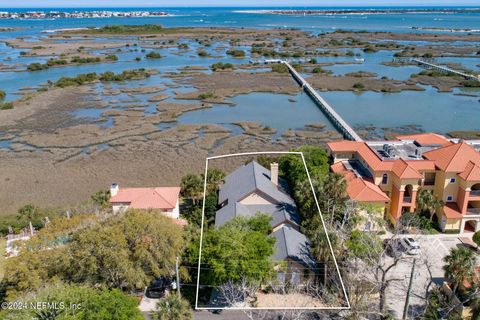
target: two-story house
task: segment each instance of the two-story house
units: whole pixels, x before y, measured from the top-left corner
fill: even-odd
[[[345,175],[347,182],[347,191],[351,199],[368,203],[375,203],[384,207],[385,217],[393,223],[397,222],[403,211],[414,212],[416,208],[416,197],[419,189],[431,189],[434,195],[445,202],[445,206],[437,211],[437,216],[442,230],[447,230],[463,232],[467,230],[474,231],[480,230],[480,140],[465,141],[457,139],[450,139],[434,133],[398,136],[396,141],[337,141],[328,143],[328,148],[334,163],[331,167],[332,171]]]
[[[309,253],[310,246],[307,237],[299,231],[300,220],[295,202],[288,193],[288,187],[286,181],[279,177],[278,170],[278,164],[272,162],[270,171],[254,161],[234,170],[225,178],[225,182],[220,188],[218,201],[220,209],[216,212],[215,223],[217,228],[236,217],[242,216],[247,217],[262,213],[272,216],[271,224],[272,230],[270,236],[276,238],[275,251],[272,257],[274,261],[286,262],[287,270],[278,274],[280,280],[290,280],[296,283],[300,283],[306,275],[313,276],[315,263]],[[310,268],[312,272],[304,272]]]

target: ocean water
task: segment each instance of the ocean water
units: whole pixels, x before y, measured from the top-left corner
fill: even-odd
[[[115,24],[159,24],[169,27],[191,26],[208,27],[298,28],[316,34],[341,29],[402,32],[447,32],[437,31],[413,30],[411,27],[457,29],[480,29],[480,13],[457,13],[453,14],[431,13],[345,15],[283,15],[244,13],[240,10],[256,10],[260,8],[104,8],[113,11],[148,10],[164,11],[173,15],[168,17],[128,18],[102,18],[39,20],[0,20],[0,28],[11,27],[20,29],[10,32],[0,32],[0,63],[11,66],[19,64],[18,71],[33,62],[45,62],[50,57],[22,57],[21,50],[8,47],[4,42],[16,37],[24,37],[29,41],[35,42],[41,37],[48,36],[48,31],[66,28],[97,27]],[[361,94],[350,92],[333,92],[321,93],[353,127],[372,125],[380,127],[396,127],[414,124],[425,130],[443,133],[453,130],[480,130],[480,91],[469,91],[470,96],[461,96],[459,90],[449,93],[439,93],[430,86],[423,92],[406,92],[391,94],[366,92]],[[240,60],[224,54],[228,47],[228,43],[216,43],[207,49],[212,57],[199,57],[196,53],[197,43],[189,41],[190,50],[184,51],[174,48],[158,50],[165,58],[149,60],[143,57],[152,49],[144,48],[147,52],[141,52],[141,48],[123,48],[124,52],[118,53],[119,61],[113,63],[60,67],[36,72],[0,72],[0,90],[7,91],[7,100],[15,100],[21,88],[38,86],[65,76],[71,76],[91,72],[120,71],[135,68],[152,68],[160,70],[160,74],[133,85],[161,85],[169,80],[161,75],[188,65],[207,67],[216,62],[239,64],[249,62],[249,55]],[[287,97],[281,95],[252,93],[233,98],[236,107],[215,106],[211,109],[189,112],[179,118],[179,123],[217,123],[227,126],[234,121],[257,121],[276,129],[280,134],[290,128],[295,129],[309,123],[322,122],[332,128],[321,112],[306,98],[300,95],[295,103],[289,102]],[[389,67],[380,63],[392,60],[394,51],[384,51],[368,54],[355,50],[366,61],[359,63],[352,57],[317,57],[319,62],[332,63],[336,65],[324,67],[337,75],[359,71],[375,72],[380,77],[404,80],[421,69],[415,66]],[[441,63],[455,62],[472,70],[479,71],[480,59],[476,57],[466,58],[440,58]],[[97,118],[101,117],[102,111],[77,110],[76,116]],[[96,10],[100,9],[60,9],[37,9],[40,10]],[[95,53],[115,53],[114,50],[99,50]],[[156,107],[152,104],[145,113],[153,113]],[[0,9],[0,11],[22,11],[27,9]],[[113,125],[110,118],[102,126],[107,127]],[[187,101],[176,101],[171,97],[168,102],[191,103]],[[455,45],[473,45],[457,41]],[[424,42],[416,43],[424,45],[439,45]],[[193,90],[187,86],[180,90]],[[142,57],[140,63],[134,60]],[[256,72],[246,70],[240,72]]]

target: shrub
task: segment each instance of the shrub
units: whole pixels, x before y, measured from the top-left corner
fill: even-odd
[[[90,29],[88,33],[98,33],[119,34],[135,34],[152,33],[156,33],[164,31],[163,27],[160,25],[147,24],[145,25],[108,25],[98,29]]]
[[[466,81],[462,81],[461,84],[465,87],[480,87],[480,81],[476,80],[464,80]]]
[[[326,73],[327,71],[320,67],[315,67],[312,71],[312,73]]]
[[[107,60],[113,61],[117,61],[118,60],[118,56],[114,54],[109,54],[111,55],[108,55],[104,58]]]
[[[198,56],[203,57],[207,57],[209,54],[204,50],[199,50],[198,52]]]
[[[362,90],[366,87],[361,83],[357,82],[353,84],[353,88],[358,90]]]
[[[157,52],[151,51],[153,52],[149,52],[146,56],[147,59],[157,59],[162,58],[162,55]]]
[[[74,63],[84,64],[89,63],[97,63],[101,61],[102,60],[98,57],[89,57],[83,58],[76,56],[72,58],[71,62]]]
[[[46,65],[50,67],[50,66],[61,65],[66,65],[67,63],[67,61],[63,59],[51,59],[47,61]]]
[[[373,53],[377,52],[377,50],[371,46],[369,45],[367,46],[362,50],[366,53]]]
[[[276,64],[272,65],[271,70],[272,72],[281,73],[287,73],[289,72],[288,68],[285,64],[281,63]]]
[[[212,65],[211,68],[213,71],[222,70],[232,69],[235,67],[230,63],[225,63],[219,62]]]
[[[6,95],[5,91],[1,90],[0,91],[0,100],[4,100],[6,96]]]
[[[216,97],[214,93],[212,92],[206,92],[208,93],[203,93],[198,95],[198,98],[202,100],[215,98]]]
[[[27,68],[28,71],[37,71],[44,70],[48,69],[48,66],[44,64],[38,63],[32,63],[28,65]]]
[[[231,49],[226,52],[226,53],[231,56],[240,58],[245,57],[245,52],[243,50],[237,49]]]
[[[472,238],[472,240],[478,245],[476,246],[480,246],[480,231],[476,231],[478,232],[475,232]]]
[[[13,103],[9,102],[5,103],[1,103],[0,106],[0,110],[9,110],[14,108]]]

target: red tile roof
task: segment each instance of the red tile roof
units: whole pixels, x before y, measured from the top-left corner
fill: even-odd
[[[421,133],[423,134],[405,135],[397,136],[395,137],[399,140],[413,140],[415,141],[422,146],[431,145],[437,145],[446,146],[452,144],[451,142],[447,140],[444,136],[438,134],[432,133]]]
[[[388,196],[377,186],[373,183],[369,181],[356,176],[353,172],[346,169],[343,163],[339,162],[331,166],[332,171],[336,173],[342,174],[347,182],[347,192],[349,196],[352,200],[356,200],[362,202],[389,202],[390,200]]]
[[[361,142],[349,141],[343,140],[345,141],[338,141],[326,143],[332,152],[357,152],[364,160],[373,170],[383,171],[387,171],[391,170],[393,165],[393,161],[383,161],[379,157],[365,142]]]
[[[158,209],[171,210],[175,208],[177,203],[180,191],[180,187],[157,187],[153,188],[120,188],[115,196],[111,197],[109,201],[111,204],[118,203],[128,203],[131,208],[142,209]]]
[[[394,164],[392,168],[393,173],[399,178],[402,179],[419,179],[423,178],[423,175],[419,173],[416,169],[409,165],[409,163],[402,159],[398,159],[400,160],[395,160]]]
[[[428,159],[435,161],[436,166],[442,170],[446,172],[458,172],[456,173],[464,172],[468,163],[472,162],[478,165],[480,164],[480,154],[471,146],[463,142],[458,143],[450,145],[434,150],[423,153],[423,156]]]
[[[458,219],[463,218],[463,217],[457,204],[453,202],[449,202],[444,205],[444,212],[447,219]]]
[[[480,181],[480,165],[473,163],[475,162],[469,161],[465,169],[459,176],[463,179],[467,181]]]

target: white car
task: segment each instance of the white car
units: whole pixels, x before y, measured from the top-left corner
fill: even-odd
[[[411,238],[402,238],[401,241],[401,243],[407,254],[412,255],[416,255],[420,254],[420,247],[418,243],[415,239]]]

